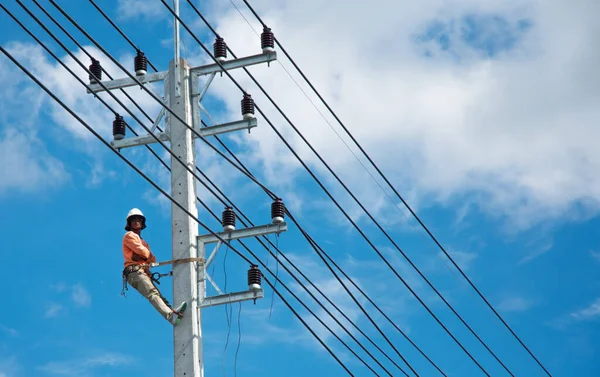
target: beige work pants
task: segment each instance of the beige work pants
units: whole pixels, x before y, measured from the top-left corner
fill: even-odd
[[[141,268],[136,271],[129,273],[127,277],[127,282],[133,287],[154,306],[154,308],[166,319],[170,321],[173,311],[168,302],[162,295],[149,276]]]

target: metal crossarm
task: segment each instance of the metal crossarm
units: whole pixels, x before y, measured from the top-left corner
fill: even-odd
[[[191,68],[190,70],[192,73],[199,76],[204,75],[221,72],[224,70],[222,69],[228,70],[246,67],[247,66],[270,62],[276,60],[277,58],[276,52],[268,52],[260,54],[222,62],[220,67],[217,63]]]

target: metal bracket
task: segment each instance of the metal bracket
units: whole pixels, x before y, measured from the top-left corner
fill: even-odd
[[[201,137],[206,137],[234,131],[246,129],[250,130],[252,128],[257,127],[257,120],[254,118],[247,120],[243,120],[231,122],[213,126],[205,127],[201,128],[198,132]],[[193,135],[194,137],[198,137],[198,135]]]
[[[143,135],[145,136],[140,136],[122,139],[120,140],[114,140],[110,143],[115,149],[119,149],[137,146],[151,144],[157,142],[155,138],[150,135]],[[155,134],[155,137],[164,142],[170,139],[168,132],[162,132]]]
[[[199,305],[202,308],[219,305],[242,301],[253,300],[264,297],[264,289],[259,289],[257,290],[251,290],[239,292],[230,293],[217,296],[206,297]]]
[[[241,68],[246,66],[255,65],[276,60],[277,56],[276,52],[268,52],[260,54],[222,62],[221,64],[225,70],[229,70],[234,69]],[[220,65],[216,63],[192,68],[191,67],[190,72],[195,74],[199,76],[204,75],[215,73],[222,72],[223,70]]]
[[[129,77],[125,78],[106,81],[101,81],[104,86],[109,90],[135,86],[139,85],[137,82]],[[168,75],[168,71],[159,72],[138,76],[136,76],[137,80],[142,84],[164,80]],[[87,88],[87,93],[95,93],[104,91],[104,88],[99,84],[92,84]]]
[[[264,225],[217,233],[217,236],[212,234],[200,235],[198,237],[198,242],[201,242],[205,244],[219,241],[219,237],[226,240],[237,240],[235,239],[254,237],[287,231],[287,222],[280,222],[282,223]]]

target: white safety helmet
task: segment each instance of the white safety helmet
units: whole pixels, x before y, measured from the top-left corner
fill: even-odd
[[[132,208],[128,213],[126,219],[126,223],[125,230],[130,231],[131,229],[129,225],[129,221],[130,217],[135,216],[141,216],[142,218],[142,229],[146,228],[146,219],[142,212],[137,208]]]

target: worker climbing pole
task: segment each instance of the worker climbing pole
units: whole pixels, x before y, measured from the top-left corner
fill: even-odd
[[[126,218],[125,234],[123,238],[122,245],[124,260],[124,268],[123,272],[124,286],[125,290],[128,283],[138,291],[142,296],[146,298],[163,317],[174,325],[178,325],[187,307],[187,303],[184,301],[174,309],[170,305],[168,301],[161,293],[154,283],[159,281],[160,274],[150,272],[150,264],[155,263],[156,259],[150,249],[149,245],[141,236],[141,231],[146,228],[146,219],[142,212],[137,208],[133,208],[128,214]],[[158,274],[158,278],[152,276]]]
[[[101,80],[101,61],[92,58],[89,92],[95,93],[138,85],[164,106],[148,135],[126,138],[126,120],[117,114],[112,126],[114,139],[111,144],[118,152],[126,148],[169,141],[171,149],[171,195],[174,201],[172,205],[172,259],[165,262],[157,262],[148,245],[135,230],[145,228],[145,217],[135,208],[127,217],[127,226],[131,228],[124,236],[123,246],[126,263],[125,280],[141,292],[167,320],[173,323],[174,345],[174,376],[179,377],[203,377],[201,308],[244,300],[255,300],[265,296],[260,284],[260,272],[256,265],[250,265],[248,272],[248,290],[205,297],[207,279],[220,291],[205,269],[212,261],[222,243],[238,239],[282,232],[288,230],[283,218],[283,203],[279,198],[273,203],[271,224],[249,228],[235,229],[235,216],[229,207],[223,217],[223,232],[198,235],[195,176],[196,159],[194,142],[196,138],[207,138],[214,135],[257,127],[257,121],[254,115],[254,102],[250,94],[244,92],[241,102],[241,120],[207,127],[201,127],[200,101],[218,73],[251,65],[269,63],[277,59],[272,32],[266,28],[259,42],[263,53],[227,61],[227,47],[223,38],[217,37],[211,57],[215,63],[191,68],[185,59],[180,58],[180,33],[179,0],[174,0],[170,11],[174,17],[174,59],[170,62],[168,71],[147,73],[147,59],[143,51],[136,49],[133,64],[133,73],[126,72],[128,77],[105,81]],[[180,303],[173,310],[153,283],[150,268],[172,265],[173,289],[173,303]],[[164,101],[146,88],[147,83],[164,82]],[[211,255],[206,259],[206,244],[218,243]],[[153,132],[164,118],[165,132]],[[204,88],[200,89],[200,77],[206,77]],[[140,255],[146,260],[134,261],[133,254]],[[128,263],[133,266],[139,270],[127,272]]]

